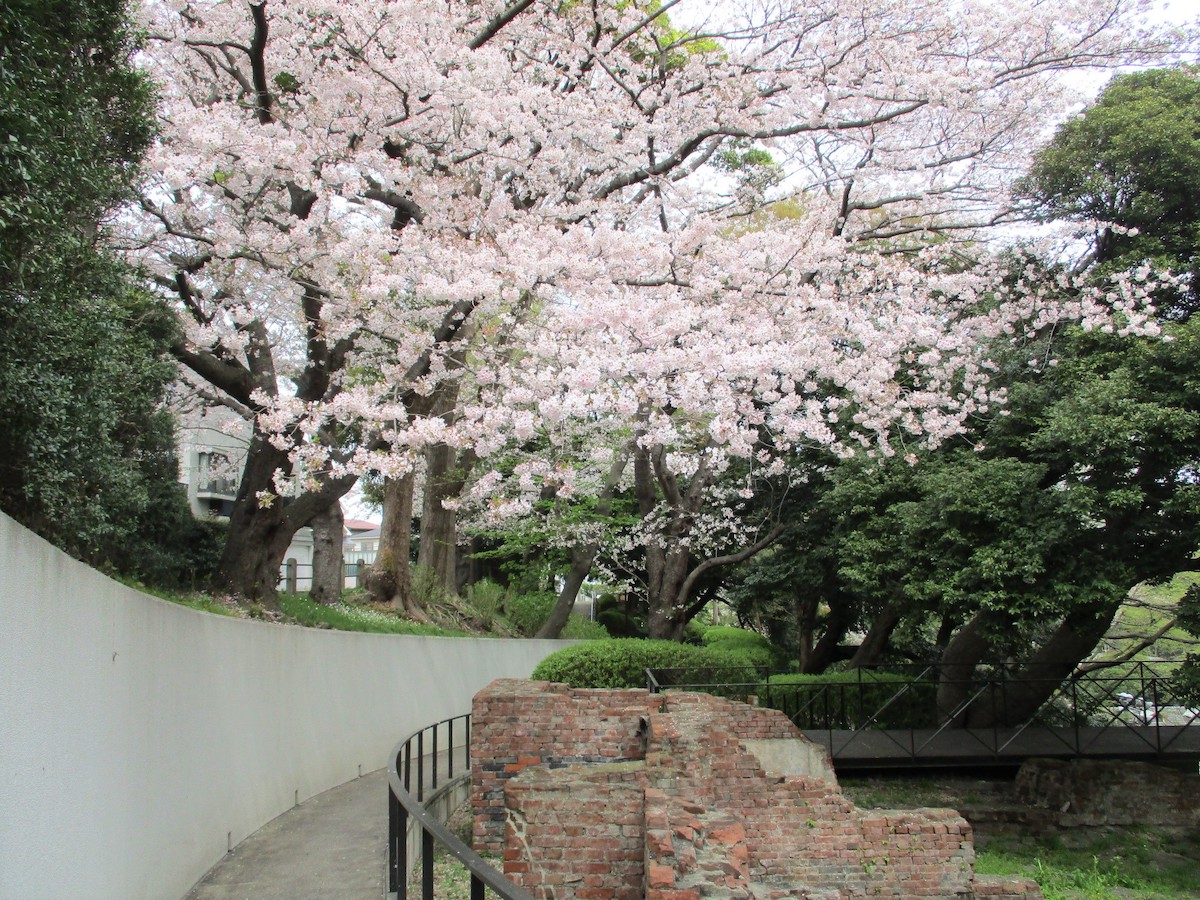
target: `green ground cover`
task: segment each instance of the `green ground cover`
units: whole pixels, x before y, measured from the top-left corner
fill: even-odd
[[[1200,829],[1132,827],[1074,828],[1034,830],[1005,819],[1004,810],[1012,808],[1011,781],[953,777],[842,779],[843,792],[861,807],[894,808],[947,807],[959,810],[973,823],[977,855],[976,870],[981,874],[1033,877],[1049,900],[1177,900],[1200,897],[1200,876],[1196,875],[1195,860],[1200,854]]]

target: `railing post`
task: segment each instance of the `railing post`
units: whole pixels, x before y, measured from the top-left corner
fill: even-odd
[[[434,900],[434,841],[432,833],[422,828],[422,900]]]
[[[435,723],[432,730],[431,782],[430,784],[431,790],[436,790],[438,786],[438,770],[439,766],[438,761],[439,748],[438,731],[438,727]]]
[[[423,802],[424,796],[424,729],[417,736],[417,789],[416,794],[418,802]]]
[[[447,719],[448,741],[447,739],[448,757],[448,770],[447,775],[448,779],[452,780],[454,776],[454,723],[456,719]]]
[[[407,900],[407,886],[409,867],[407,837],[407,824],[408,814],[394,794],[389,791],[392,801],[398,809],[396,819],[396,830],[391,836],[392,851],[395,862],[390,874],[391,890],[397,894],[398,900]]]
[[[1153,697],[1152,703],[1154,708],[1155,744],[1157,753],[1162,753],[1161,713],[1159,703],[1158,681],[1157,677],[1151,677],[1150,686]],[[1143,719],[1145,716],[1145,699],[1143,696]]]
[[[1076,755],[1080,754],[1082,748],[1080,733],[1080,721],[1078,701],[1078,682],[1075,678],[1071,680],[1072,702],[1072,721],[1074,728],[1075,744],[1074,751]]]

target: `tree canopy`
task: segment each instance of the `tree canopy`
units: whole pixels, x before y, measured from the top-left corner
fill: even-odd
[[[427,448],[446,443],[478,459],[465,492],[486,518],[525,514],[539,495],[604,494],[635,484],[659,634],[676,634],[689,613],[688,594],[707,570],[770,537],[753,523],[712,530],[718,478],[736,460],[777,475],[812,447],[894,453],[897,433],[936,442],[989,398],[979,339],[1027,318],[1107,316],[1114,302],[1137,322],[1144,287],[1127,282],[1112,299],[1086,288],[1052,309],[1019,283],[1012,304],[972,317],[972,304],[999,276],[952,266],[931,246],[1005,217],[1007,187],[1037,132],[1066,109],[1060,69],[1154,59],[1176,47],[1167,31],[1131,30],[1139,14],[1122,3],[1093,2],[1057,8],[1015,0],[998,16],[992,3],[865,5],[854,0],[708,11],[654,3],[569,4],[386,3],[356,7],[312,2],[148,4],[148,60],[164,91],[164,130],[134,235],[157,288],[181,319],[175,353],[204,391],[252,421],[255,432],[233,515],[223,583],[237,593],[265,593],[289,535],[363,473],[404,478]],[[551,451],[506,473],[488,457],[537,440]],[[588,431],[594,451],[581,460],[559,451]],[[590,566],[590,538],[575,535],[571,557]],[[457,399],[449,413],[436,400],[448,380]]]
[[[1092,229],[1090,261],[1103,273],[1149,265],[1176,271],[1184,278],[1179,297],[1161,297],[1179,315],[1191,313],[1200,301],[1200,258],[1196,255],[1200,242],[1200,68],[1184,66],[1118,75],[1083,114],[1061,126],[1050,143],[1039,154],[1023,185],[1047,218],[1084,222]]]

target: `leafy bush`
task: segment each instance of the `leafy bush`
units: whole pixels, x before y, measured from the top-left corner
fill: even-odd
[[[781,668],[785,660],[785,654],[764,636],[746,629],[728,626],[712,626],[703,630],[699,638],[705,647],[737,657],[743,665],[774,669]]]
[[[497,616],[502,613],[505,600],[505,590],[500,584],[484,579],[467,586],[464,599],[468,605],[474,609],[484,627],[489,628]]]
[[[597,621],[603,625],[610,634],[618,637],[631,638],[644,636],[646,631],[645,621],[643,616],[615,607],[601,608],[597,614]]]
[[[745,670],[739,669],[737,659],[713,649],[685,645],[666,640],[614,639],[575,645],[556,652],[545,658],[533,672],[533,679],[561,682],[580,688],[638,688],[646,685],[646,669],[670,669],[673,685],[738,683],[746,678]]]
[[[506,614],[509,620],[523,636],[533,636],[548,618],[556,600],[555,594],[548,592],[521,594],[508,599],[505,605]]]
[[[572,613],[561,634],[563,639],[586,640],[608,640],[611,636],[601,623],[583,617]]]
[[[873,717],[877,726],[887,728],[930,727],[937,719],[935,682],[915,680],[901,675],[860,670],[818,675],[790,674],[773,676],[760,688],[759,701],[761,705],[783,710],[800,728],[825,729],[861,728]]]

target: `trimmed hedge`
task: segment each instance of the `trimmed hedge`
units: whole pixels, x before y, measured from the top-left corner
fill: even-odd
[[[780,669],[784,661],[785,654],[764,636],[756,632],[741,628],[729,626],[713,626],[702,630],[701,641],[705,647],[738,657],[744,665],[761,667],[765,669]]]
[[[535,669],[531,677],[536,680],[562,682],[578,688],[638,688],[646,686],[646,668],[680,670],[671,673],[673,684],[721,684],[758,679],[741,668],[739,658],[708,648],[691,646],[665,640],[629,639],[625,638],[579,644],[557,651],[544,659]]]
[[[936,682],[915,680],[902,675],[862,670],[814,675],[792,674],[772,676],[760,689],[759,704],[782,710],[802,729],[856,729],[866,727],[901,728],[933,727],[937,721]]]

